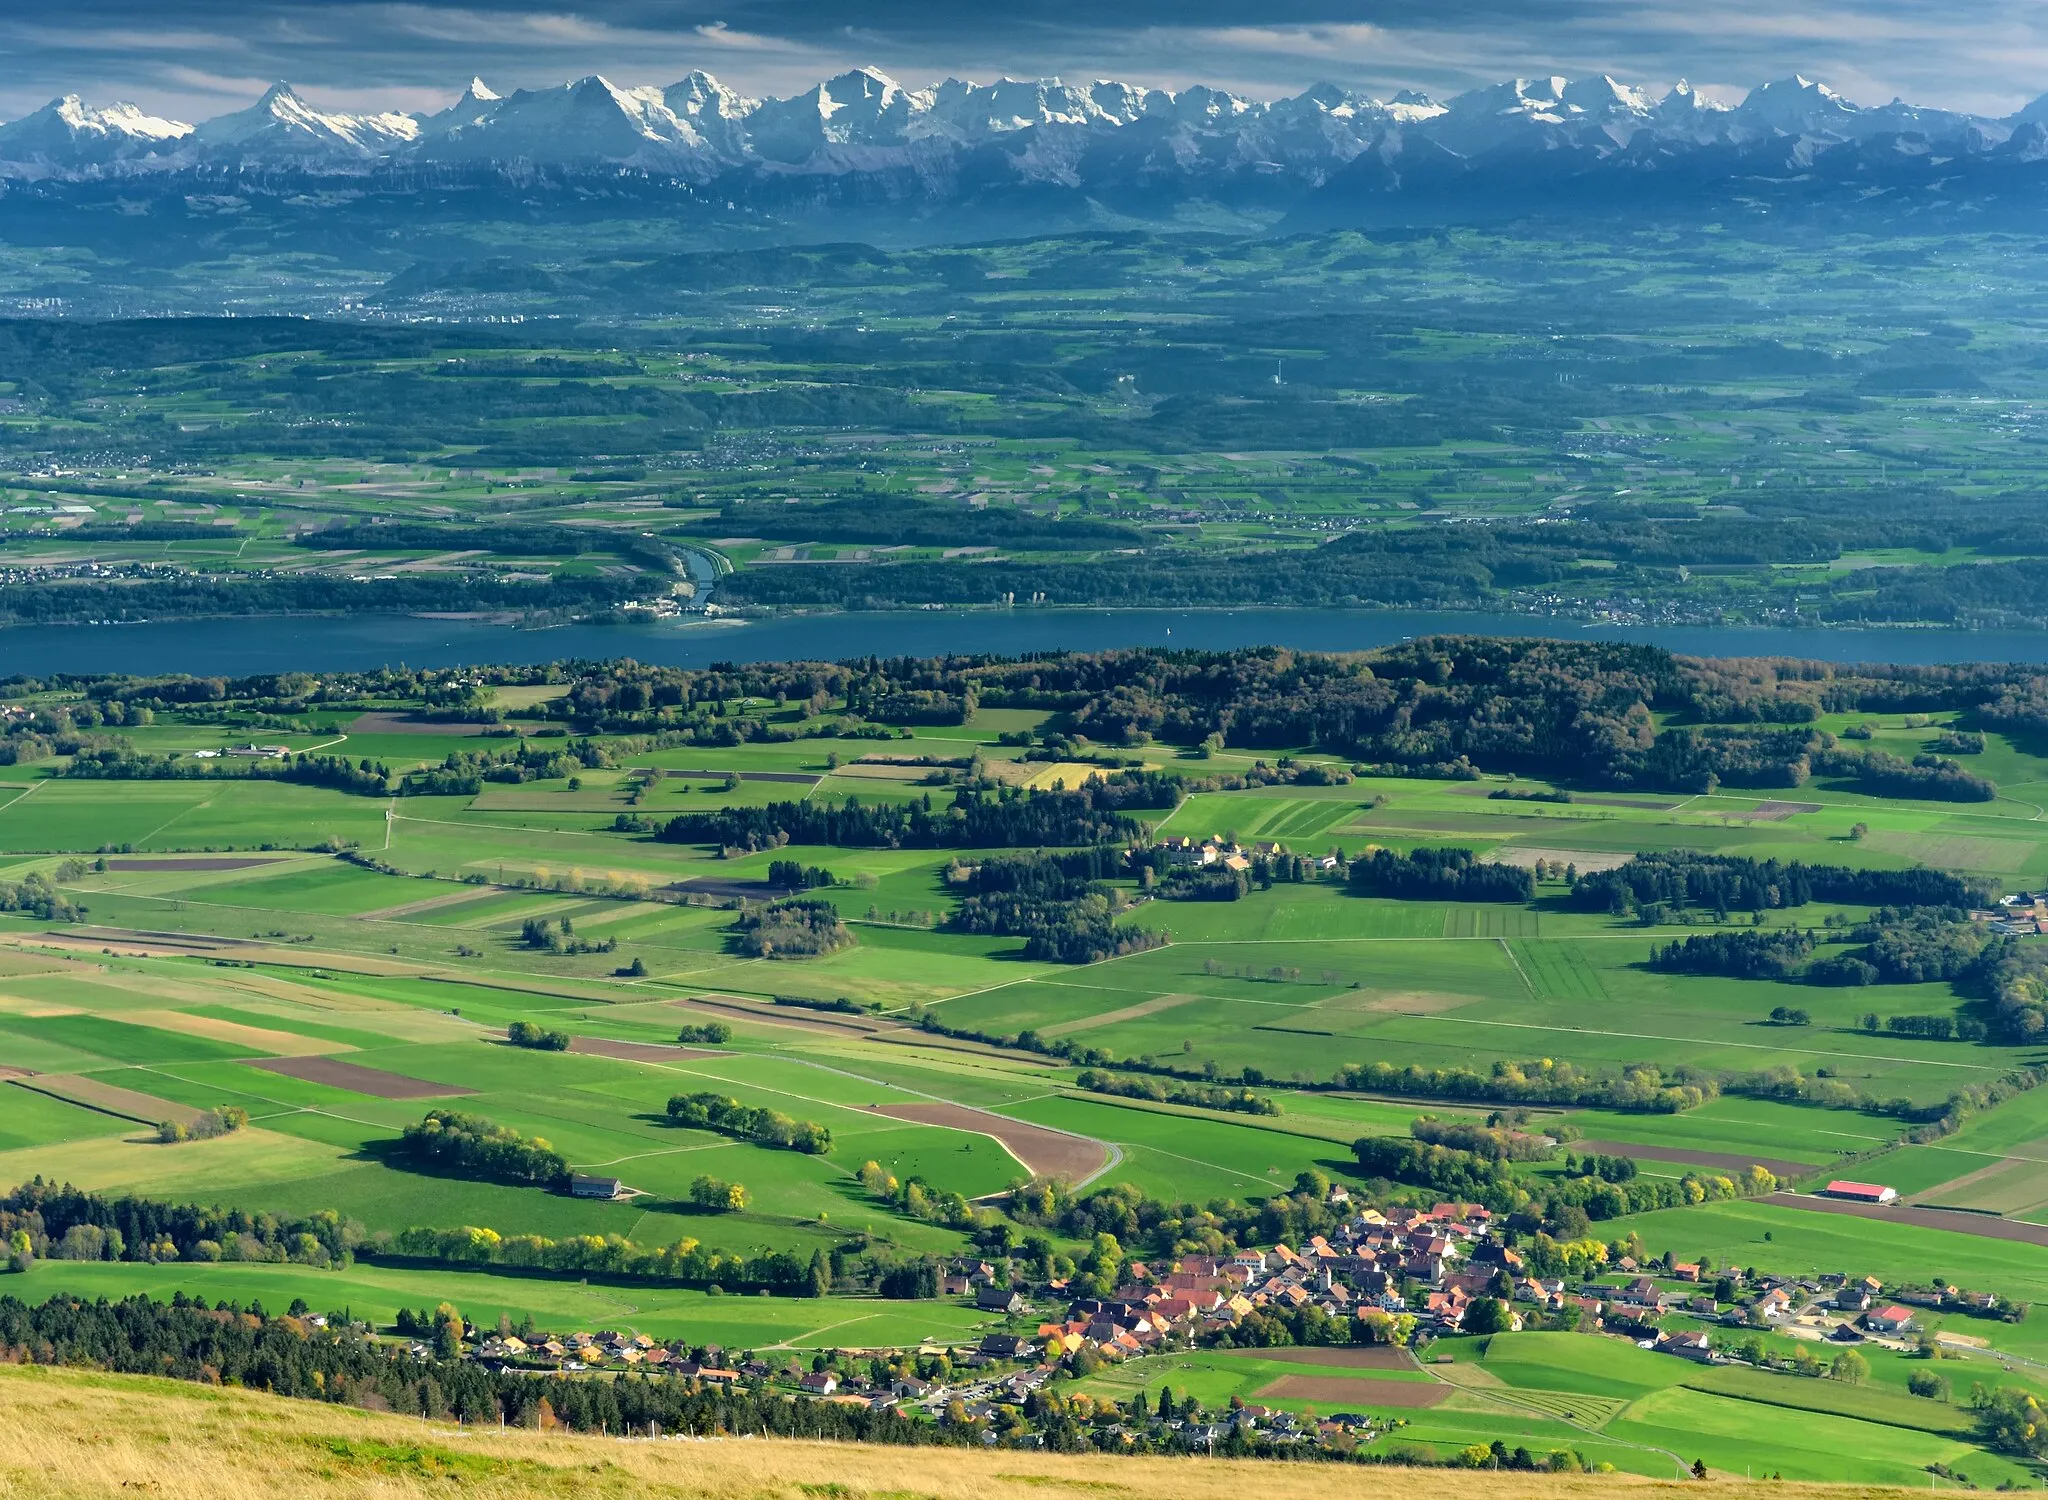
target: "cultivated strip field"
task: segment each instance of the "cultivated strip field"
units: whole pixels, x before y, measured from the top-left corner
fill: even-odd
[[[251,1061],[250,1066],[294,1078],[376,1098],[397,1100],[463,1096],[478,1092],[471,1088],[425,1081],[328,1057],[279,1057]]]
[[[901,1120],[992,1136],[1034,1175],[1079,1184],[1100,1173],[1112,1160],[1110,1149],[1101,1142],[960,1105],[943,1103],[910,1103],[871,1106],[874,1112]]]

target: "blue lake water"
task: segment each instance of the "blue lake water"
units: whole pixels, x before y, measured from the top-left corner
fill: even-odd
[[[1212,650],[1266,644],[1317,650],[1363,650],[1426,634],[1453,633],[1628,640],[1701,656],[1785,655],[1836,661],[2048,663],[2048,631],[1964,632],[1924,629],[1789,629],[1596,625],[1512,615],[1268,609],[1108,610],[1042,609],[1007,611],[905,611],[803,616],[743,623],[698,621],[639,625],[575,625],[529,631],[480,622],[380,616],[200,620],[144,625],[18,627],[0,630],[0,675],[111,672],[243,675],[288,669],[332,671],[398,664],[438,666],[622,657],[675,666],[792,659],[841,660],[855,657],[1105,649],[1140,645]]]

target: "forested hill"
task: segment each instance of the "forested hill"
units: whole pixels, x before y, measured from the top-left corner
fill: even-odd
[[[1053,710],[1050,727],[1037,736],[1047,756],[1164,742],[1201,754],[1203,746],[1334,755],[1389,772],[1444,776],[1515,772],[1591,788],[1697,791],[1711,786],[1794,787],[1816,774],[1843,778],[1877,794],[1963,802],[1988,800],[1997,788],[1953,756],[1970,754],[1968,731],[1908,761],[1822,728],[1823,714],[1962,712],[1964,723],[2011,732],[2048,732],[2048,675],[2028,666],[1841,666],[1798,660],[1697,660],[1634,644],[1436,636],[1369,653],[1337,655],[1262,648],[1225,652],[1144,649],[1020,658],[940,657],[669,668],[619,660],[425,673],[301,674],[243,680],[121,677],[67,678],[52,684],[85,691],[89,700],[63,724],[20,720],[9,734],[52,740],[92,722],[118,725],[138,710],[199,701],[254,700],[278,714],[394,691],[427,695],[442,716],[490,716],[485,703],[494,684],[566,683],[567,692],[520,713],[580,731],[655,735],[674,745],[713,745],[826,732],[828,724],[967,723],[982,706]],[[733,699],[767,700],[785,706],[777,720],[728,714]]]

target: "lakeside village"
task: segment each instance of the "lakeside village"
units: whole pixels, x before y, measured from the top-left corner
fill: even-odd
[[[828,1351],[801,1362],[610,1331],[556,1335],[502,1322],[494,1332],[460,1323],[452,1309],[401,1317],[401,1332],[422,1336],[412,1353],[462,1357],[498,1371],[584,1376],[668,1375],[712,1387],[753,1389],[976,1429],[984,1445],[1038,1446],[1046,1418],[1077,1420],[1097,1447],[1197,1451],[1322,1444],[1349,1451],[1405,1424],[1398,1416],[1346,1411],[1311,1416],[1232,1399],[1221,1411],[1163,1389],[1155,1405],[1141,1389],[1127,1404],[1069,1389],[1106,1368],[1199,1348],[1254,1348],[1306,1344],[1346,1347],[1353,1375],[1454,1363],[1464,1335],[1551,1329],[1625,1341],[1685,1360],[1842,1377],[1844,1352],[1866,1345],[1939,1359],[1948,1345],[1919,1320],[1929,1310],[1989,1318],[2024,1318],[2025,1305],[1945,1284],[1889,1286],[1849,1271],[1796,1279],[1648,1254],[1639,1240],[1552,1242],[1519,1250],[1517,1233],[1479,1204],[1447,1203],[1393,1217],[1352,1205],[1344,1187],[1332,1186],[1329,1201],[1352,1211],[1332,1235],[1224,1256],[1186,1255],[1166,1266],[1127,1261],[1113,1295],[1069,1298],[1063,1281],[1026,1287],[1010,1262],[954,1261],[939,1269],[937,1290],[990,1314],[992,1328],[977,1343]],[[1848,1182],[1828,1185],[1830,1195],[1867,1201],[1890,1190]],[[1559,1452],[1513,1465],[1571,1469],[1580,1459]],[[1532,1275],[1531,1260],[1564,1261],[1567,1276]],[[1457,1462],[1498,1463],[1502,1455],[1477,1448]],[[1790,1337],[1792,1349],[1765,1344],[1765,1332]]]

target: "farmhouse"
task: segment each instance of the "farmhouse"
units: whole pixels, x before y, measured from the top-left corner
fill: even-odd
[[[1889,1186],[1844,1180],[1836,1180],[1828,1183],[1822,1191],[1821,1196],[1875,1204],[1891,1204],[1899,1198],[1896,1189]]]
[[[1699,1363],[1713,1363],[1715,1358],[1707,1332],[1702,1330],[1659,1334],[1652,1347],[1657,1352],[1670,1354]]]
[[[1913,1326],[1913,1316],[1907,1308],[1893,1303],[1867,1312],[1864,1316],[1865,1326],[1874,1333],[1893,1333],[1911,1330]]]
[[[623,1195],[623,1185],[620,1178],[579,1174],[571,1175],[571,1196],[582,1198],[605,1199],[617,1199]]]

